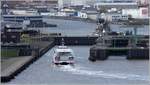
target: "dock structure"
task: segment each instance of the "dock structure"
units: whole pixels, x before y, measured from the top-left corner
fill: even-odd
[[[57,27],[57,25],[55,24],[50,24],[44,21],[43,20],[43,16],[39,15],[3,15],[2,18],[3,21],[10,21],[8,22],[12,21],[10,22],[15,22],[24,23],[22,24],[26,26],[24,27]]]
[[[113,55],[115,56],[126,55],[126,59],[149,59],[149,35],[137,35],[137,29],[136,29],[138,25],[134,25],[136,24],[134,22],[133,25],[130,25],[134,27],[134,34],[120,34],[110,35],[111,33],[111,31],[106,31],[105,32],[106,28],[102,26],[97,26],[100,27],[98,31],[102,31],[97,33],[99,33],[98,36],[99,34],[97,41],[96,39],[96,44],[90,48],[90,52],[88,53],[90,53],[89,60],[91,61],[102,60],[106,60],[109,56]],[[101,23],[100,25],[104,24],[105,23]]]
[[[60,37],[55,37],[55,45],[61,45],[62,43],[61,42],[63,38],[64,40],[65,43],[63,44],[68,45],[93,45],[97,43],[95,42],[98,37],[84,36],[58,36]]]
[[[122,37],[118,38],[116,37],[108,40],[103,41],[105,42],[98,43],[90,48],[90,55],[89,60],[93,61],[100,60],[105,60],[110,56],[114,55],[115,56],[125,55],[127,56],[126,59],[149,59],[149,48],[148,44],[149,42],[148,38],[140,38],[138,38],[136,45],[131,43],[133,43],[133,41],[131,41],[131,36],[130,38],[128,37],[129,38],[125,37],[127,38]],[[141,43],[141,41],[144,41],[142,40],[144,39],[146,41]]]
[[[25,20],[34,21],[41,21],[43,17],[39,15],[3,15],[2,17],[4,21],[9,21],[22,22]]]

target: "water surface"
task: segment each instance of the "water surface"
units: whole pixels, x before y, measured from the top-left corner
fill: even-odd
[[[118,84],[116,85],[125,84],[148,84],[149,79],[148,68],[148,60],[126,60],[125,57],[121,57],[111,56],[108,60],[102,61],[92,62],[88,61],[89,54],[89,50],[90,46],[71,46],[75,53],[75,66],[71,66],[69,65],[57,67],[58,66],[53,65],[51,61],[52,61],[53,49],[48,51],[46,54],[41,57],[38,61],[34,63],[28,68],[20,74],[13,80],[10,82],[8,83],[13,84],[58,84],[66,84],[70,83],[85,84]]]

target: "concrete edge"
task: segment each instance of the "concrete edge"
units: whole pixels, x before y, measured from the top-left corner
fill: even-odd
[[[43,49],[38,53],[40,54],[30,59],[21,66],[18,68],[13,72],[9,75],[7,76],[1,76],[1,83],[5,83],[10,81],[15,78],[15,76],[19,75],[22,71],[23,71],[33,63],[39,59],[41,56],[42,58],[42,54],[43,55],[49,50],[55,46],[55,42],[52,42],[50,45]]]

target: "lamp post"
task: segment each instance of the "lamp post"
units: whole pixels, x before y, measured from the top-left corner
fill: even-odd
[[[105,43],[105,39],[104,39],[106,31],[104,30],[106,29],[103,29],[102,34],[103,38],[102,36],[103,42],[103,46]]]

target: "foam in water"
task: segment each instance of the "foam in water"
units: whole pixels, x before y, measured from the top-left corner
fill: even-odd
[[[118,73],[109,73],[102,71],[97,71],[89,70],[84,67],[79,67],[81,66],[75,67],[73,67],[69,65],[67,65],[60,67],[60,70],[63,71],[73,73],[71,74],[84,75],[96,77],[111,78],[125,79],[132,80],[140,80],[149,81],[149,80],[148,76],[144,76],[133,74]]]

